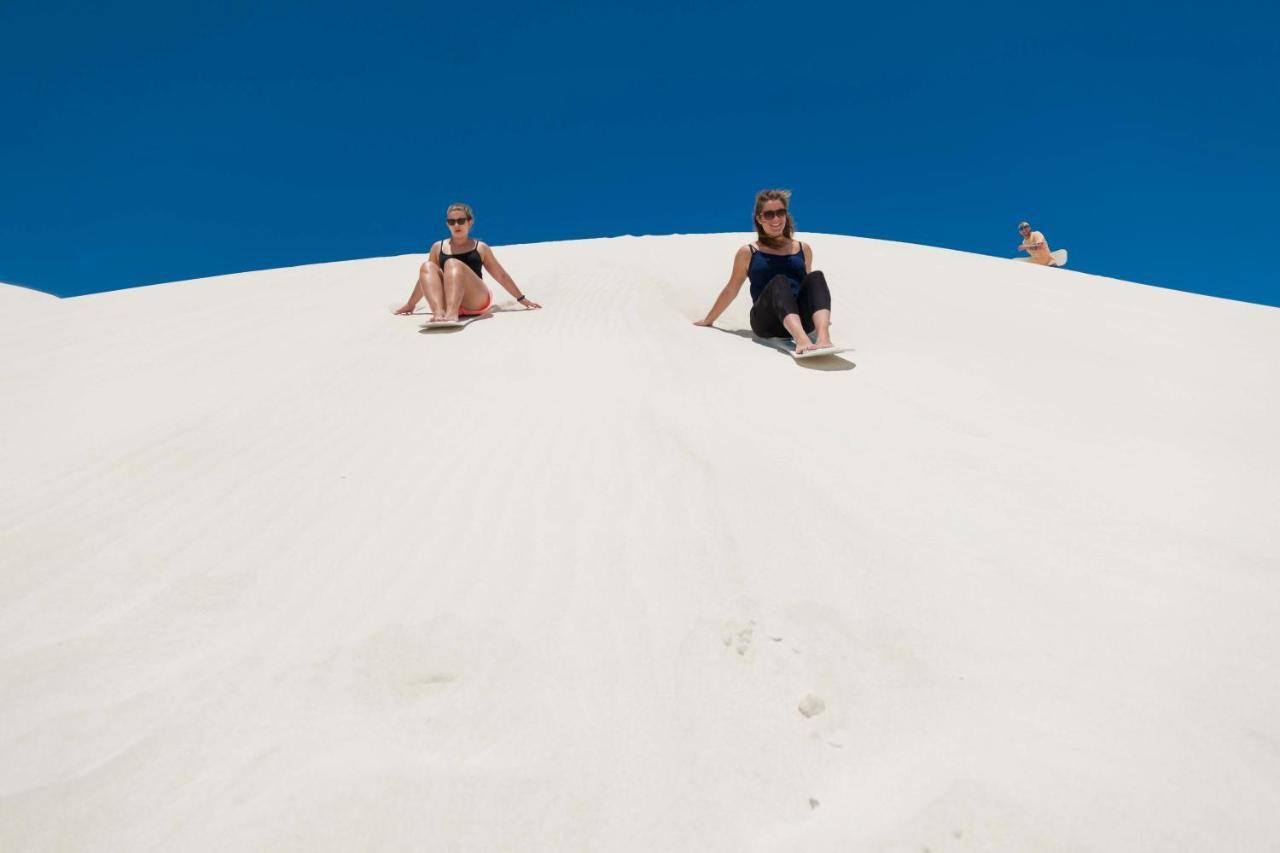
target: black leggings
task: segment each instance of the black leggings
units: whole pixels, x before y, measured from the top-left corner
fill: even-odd
[[[807,274],[801,283],[798,295],[793,295],[790,282],[784,275],[778,275],[770,280],[751,309],[750,322],[753,333],[760,337],[791,337],[781,321],[787,314],[799,314],[805,332],[814,331],[813,314],[820,310],[831,310],[831,297],[823,272],[814,271]]]

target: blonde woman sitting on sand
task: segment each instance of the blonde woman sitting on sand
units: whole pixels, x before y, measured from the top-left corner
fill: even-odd
[[[468,236],[475,217],[467,204],[455,203],[446,208],[446,221],[451,237],[432,245],[428,260],[421,265],[419,277],[408,301],[396,311],[397,315],[412,314],[419,301],[425,297],[433,316],[431,322],[456,322],[460,317],[483,315],[491,309],[493,302],[492,293],[481,278],[485,269],[526,309],[537,309],[541,307],[524,296],[514,281],[501,265],[487,245]]]
[[[812,271],[812,248],[793,239],[794,227],[789,211],[790,190],[764,190],[756,195],[754,218],[757,241],[742,247],[737,251],[729,280],[705,318],[694,323],[699,326],[711,326],[735,299],[745,280],[750,280],[753,305],[750,315],[751,329],[756,336],[763,338],[794,338],[796,355],[816,350],[834,349],[830,336],[831,296],[822,271]],[[810,340],[809,333],[816,331],[816,342]]]

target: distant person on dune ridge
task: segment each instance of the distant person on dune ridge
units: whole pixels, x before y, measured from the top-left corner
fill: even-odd
[[[1029,254],[1031,262],[1042,265],[1053,266],[1057,265],[1051,254],[1046,239],[1041,232],[1032,230],[1028,222],[1024,221],[1018,224],[1018,230],[1022,237],[1022,243],[1018,246],[1018,251],[1025,251]]]
[[[497,260],[489,246],[468,236],[474,220],[471,208],[464,203],[453,203],[446,209],[446,223],[450,231],[450,238],[433,244],[427,261],[420,266],[420,274],[409,299],[395,314],[400,315],[412,314],[420,300],[425,297],[433,315],[432,322],[453,322],[464,316],[475,316],[487,313],[493,305],[492,293],[482,280],[485,268],[526,309],[537,309],[541,307],[524,296],[514,281]]]
[[[758,240],[740,248],[736,254],[729,279],[705,318],[694,323],[699,326],[710,327],[735,299],[745,281],[750,280],[753,306],[749,315],[753,334],[763,338],[793,337],[797,354],[812,350],[834,348],[830,338],[831,297],[823,272],[812,270],[812,248],[793,238],[794,222],[789,212],[790,190],[762,190],[756,197],[753,220]],[[809,332],[816,332],[816,342],[810,340]]]

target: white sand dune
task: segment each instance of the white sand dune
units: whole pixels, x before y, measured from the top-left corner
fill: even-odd
[[[748,338],[744,295],[713,331],[690,326],[712,303],[744,234],[598,240],[501,248],[502,262],[545,311],[501,313],[456,333],[418,333],[419,318],[395,317],[422,255],[257,272],[55,301],[0,287],[0,688],[0,848],[5,851],[496,850],[648,851],[1267,850],[1280,840],[1280,311],[943,250],[819,234],[809,238],[834,290],[837,341],[855,347],[849,359],[801,364]]]

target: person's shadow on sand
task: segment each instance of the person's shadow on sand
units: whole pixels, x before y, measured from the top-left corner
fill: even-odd
[[[761,340],[749,330],[732,330],[711,326],[715,330],[745,339],[779,354],[792,359],[797,366],[807,369],[827,372],[836,371],[848,371],[855,368],[856,364],[837,355],[824,356],[807,359],[798,359]]]

